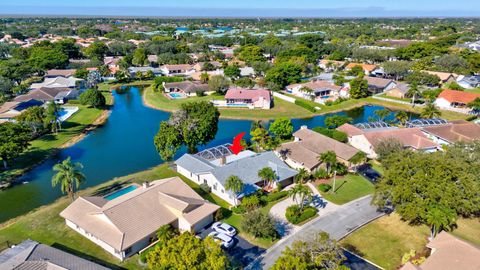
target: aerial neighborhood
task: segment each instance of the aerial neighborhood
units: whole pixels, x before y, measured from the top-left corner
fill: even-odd
[[[480,20],[476,18],[397,18],[393,19],[317,18],[198,18],[60,17],[6,17],[0,20],[0,269],[218,269],[271,269],[275,270],[316,269],[386,269],[391,270],[480,269]]]

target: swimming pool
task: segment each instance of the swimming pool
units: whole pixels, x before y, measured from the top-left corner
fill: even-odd
[[[70,107],[64,106],[66,107],[61,107],[61,109],[59,111],[59,119],[62,123],[63,122],[69,118],[76,112],[78,111],[78,107]]]
[[[180,99],[185,98],[185,96],[179,93],[169,93],[168,95],[173,99]]]
[[[104,199],[109,200],[109,201],[115,199],[128,193],[138,188],[136,187],[138,186],[132,185],[114,192],[104,197]]]

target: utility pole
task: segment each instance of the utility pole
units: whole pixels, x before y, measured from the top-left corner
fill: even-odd
[[[336,173],[337,173],[335,169],[333,178],[334,182],[333,180],[333,186],[332,193],[335,193],[336,181]]]

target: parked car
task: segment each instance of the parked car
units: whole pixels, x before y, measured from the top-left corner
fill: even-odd
[[[225,223],[220,222],[216,222],[212,225],[212,229],[217,232],[225,234],[231,237],[235,235],[237,233],[235,228]]]
[[[363,166],[358,169],[358,173],[372,182],[377,182],[377,181],[381,176],[378,172],[369,166]]]
[[[208,234],[208,236],[212,237],[216,242],[220,242],[224,248],[228,249],[234,245],[234,240],[229,236],[223,233],[219,233],[219,232],[214,231]]]

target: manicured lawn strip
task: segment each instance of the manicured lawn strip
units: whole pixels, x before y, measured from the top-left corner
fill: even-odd
[[[389,96],[388,95],[384,93],[384,94],[377,95],[380,96],[378,97],[385,98],[399,101],[410,102],[411,102],[411,99],[407,98],[401,98]]]
[[[464,239],[479,246],[480,246],[480,219],[478,218],[474,218],[470,219],[461,219],[457,220],[457,226],[458,226],[454,231],[453,229],[452,234],[456,236]]]
[[[465,89],[464,91],[473,93],[480,94],[480,88],[476,88],[472,89]]]
[[[382,217],[370,223],[351,234],[341,241],[341,244],[349,250],[367,259],[388,270],[396,269],[400,265],[403,254],[412,250],[420,251],[425,247],[429,233],[429,228],[426,226],[412,226],[400,220],[400,217],[394,213],[390,215]]]
[[[11,163],[11,167],[6,171],[0,171],[0,179],[8,179],[22,174],[30,166],[37,164],[42,161],[63,145],[64,145],[79,135],[98,118],[101,116],[104,111],[103,109],[88,108],[88,107],[77,104],[68,104],[68,106],[75,106],[79,107],[79,110],[63,123],[61,131],[56,134],[46,134],[30,142],[30,147],[16,159]],[[107,103],[112,104],[112,98],[110,93],[106,92],[104,93]]]
[[[109,91],[116,88],[123,86],[150,86],[153,82],[153,80],[137,80],[139,81],[134,81],[127,83],[118,83],[114,81],[108,82],[106,82],[98,84],[98,89],[101,90],[105,90]]]
[[[332,191],[327,192],[323,192],[319,190],[323,197],[327,200],[332,202],[336,204],[344,204],[351,201],[356,199],[367,195],[373,193],[374,189],[374,185],[372,183],[361,176],[352,174],[348,174],[344,177],[337,177],[335,190],[336,189],[335,193],[331,193]],[[331,179],[329,184],[333,187],[333,179]]]

